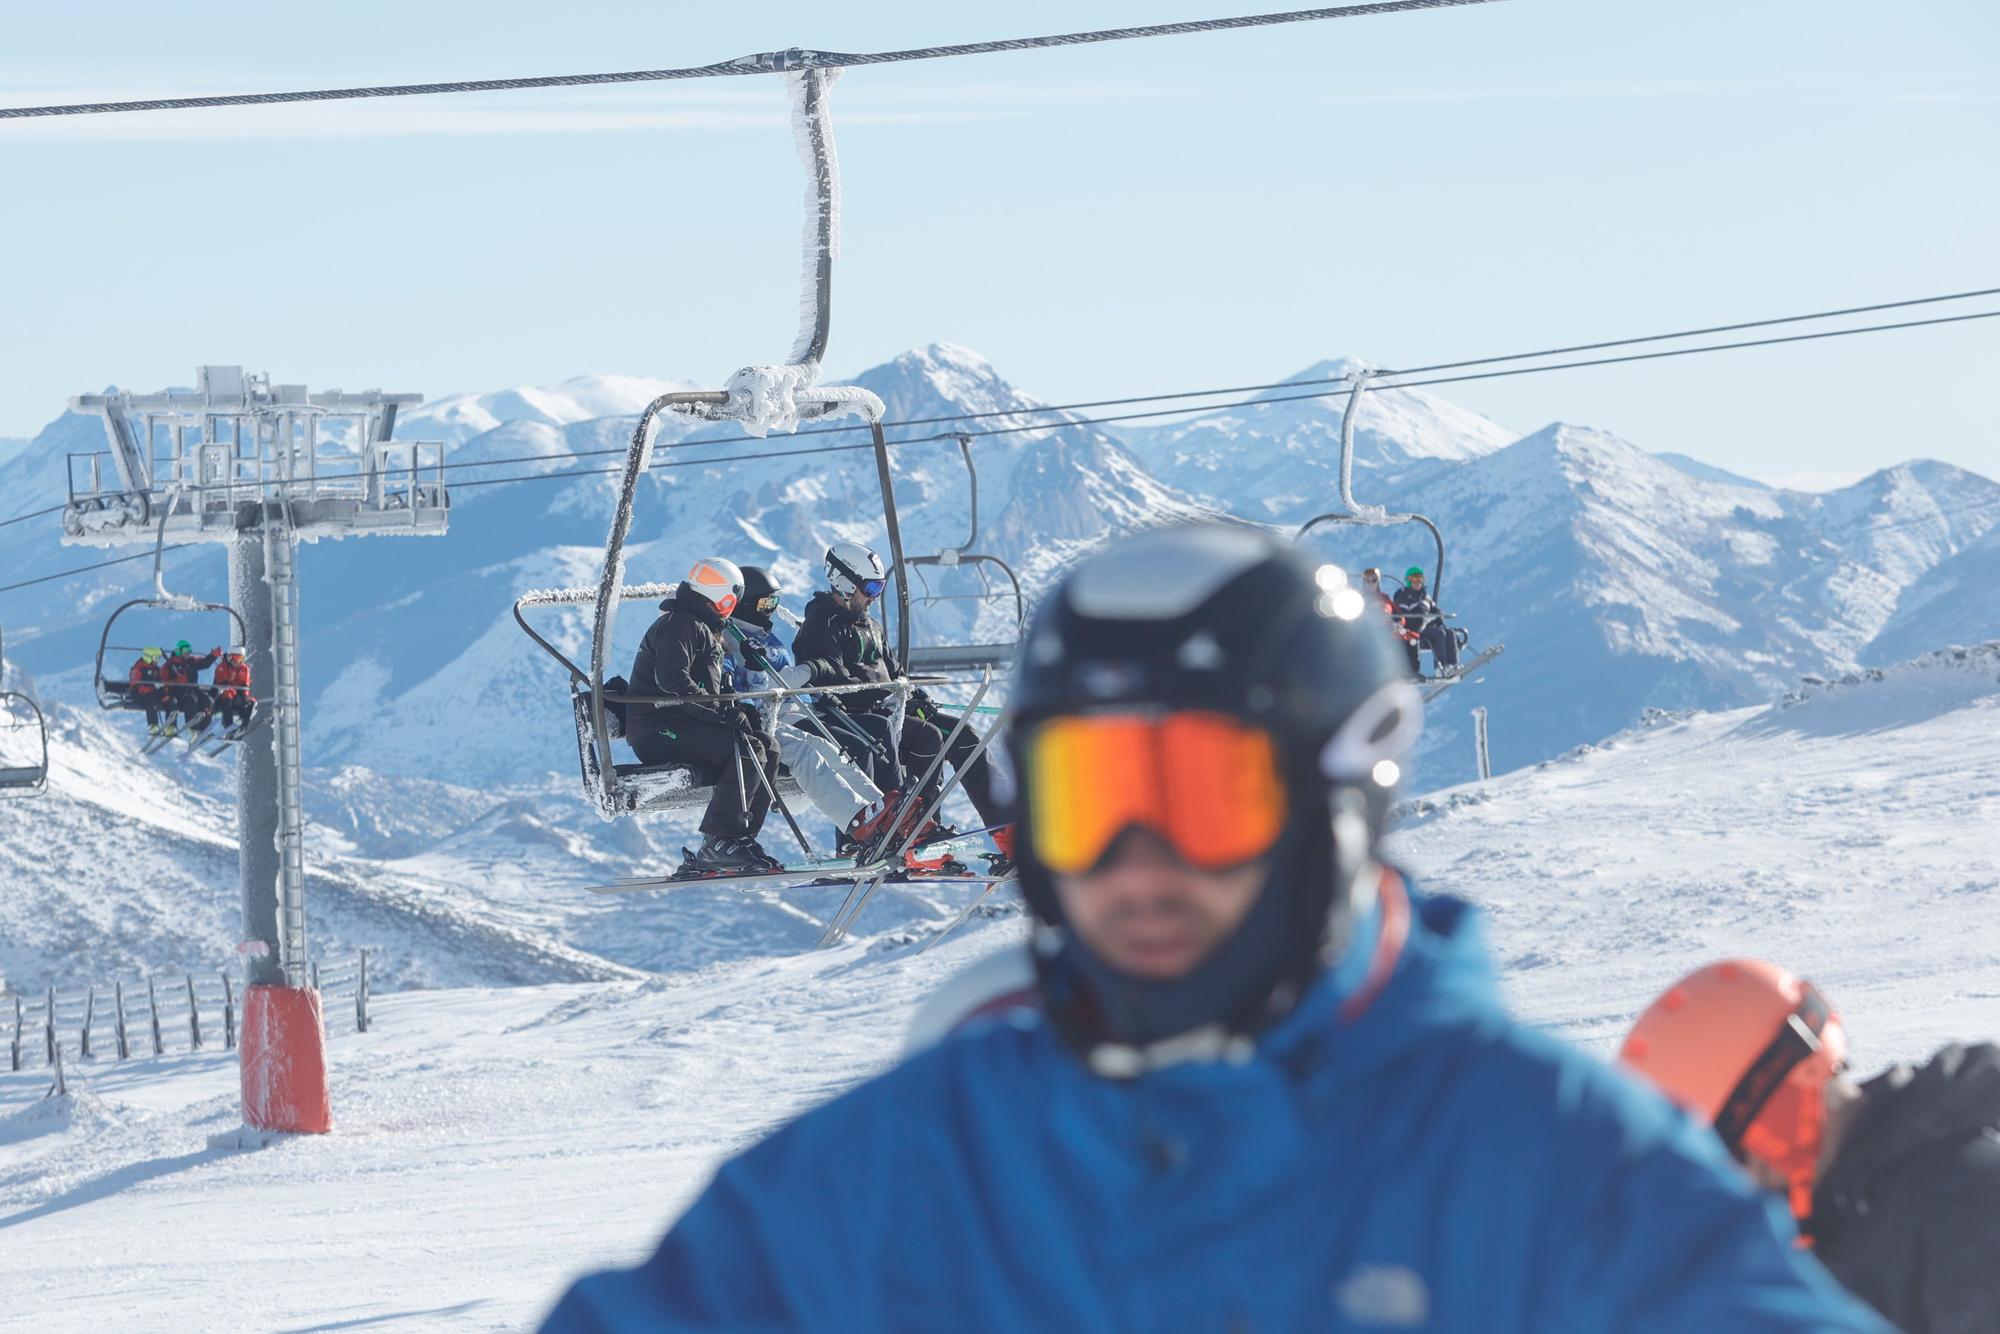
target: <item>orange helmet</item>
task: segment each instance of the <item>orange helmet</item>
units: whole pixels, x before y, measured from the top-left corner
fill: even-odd
[[[1738,1161],[1758,1160],[1785,1180],[1794,1214],[1803,1221],[1809,1216],[1825,1121],[1825,1088],[1845,1062],[1847,1042],[1840,1020],[1813,986],[1770,962],[1738,959],[1708,965],[1676,983],[1639,1017],[1620,1052],[1620,1062],[1657,1084],[1668,1097],[1711,1126]]]
[[[735,563],[719,557],[706,557],[695,562],[688,575],[686,585],[713,603],[722,617],[728,617],[737,605],[744,588],[743,574]]]

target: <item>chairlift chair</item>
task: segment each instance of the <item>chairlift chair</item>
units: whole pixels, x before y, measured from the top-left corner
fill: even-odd
[[[1390,513],[1384,507],[1362,505],[1355,500],[1352,487],[1355,426],[1359,407],[1369,379],[1379,373],[1374,370],[1361,370],[1352,377],[1350,394],[1342,416],[1339,479],[1340,509],[1312,517],[1299,528],[1293,540],[1301,542],[1321,525],[1350,525],[1380,527],[1416,524],[1428,530],[1435,548],[1435,560],[1431,576],[1431,595],[1440,599],[1445,561],[1445,546],[1441,531],[1432,520],[1418,513]]]
[[[137,710],[145,706],[135,701],[129,679],[106,676],[106,656],[112,652],[138,654],[146,646],[112,643],[112,632],[122,617],[144,608],[181,615],[226,615],[232,629],[224,644],[245,644],[249,636],[244,618],[229,604],[204,601],[166,589],[162,563],[165,520],[174,507],[172,494],[161,508],[160,536],[156,541],[153,576],[155,590],[151,596],[131,599],[117,607],[104,625],[94,660],[94,693],[101,708],[113,711]],[[253,702],[261,707],[268,704],[253,695]]]
[[[48,740],[46,719],[36,701],[25,693],[0,688],[0,758],[0,797],[20,797],[38,795],[46,790],[48,774]],[[0,649],[0,683],[4,683],[4,649]]]
[[[1024,628],[1026,609],[1020,582],[1009,564],[998,556],[971,550],[978,539],[978,475],[971,451],[971,436],[959,433],[956,438],[969,481],[969,531],[964,543],[933,555],[908,557],[900,564],[912,573],[922,592],[912,591],[910,610],[950,603],[974,603],[972,626],[978,627],[977,609],[1001,600],[1012,600],[1011,634],[1005,641],[986,643],[921,645],[906,649],[905,665],[908,671],[947,674],[984,669],[1004,669],[1011,663]],[[922,571],[927,568],[970,570],[978,581],[980,591],[952,593],[934,590]],[[1006,580],[1006,589],[998,588],[987,571],[996,569]]]
[[[815,385],[830,330],[832,260],[837,247],[838,175],[826,98],[834,72],[811,67],[788,71],[801,152],[816,199],[816,214],[808,231],[807,290],[801,303],[801,326],[786,364],[739,369],[724,390],[669,392],[655,399],[642,411],[631,437],[597,587],[532,591],[515,601],[515,618],[522,631],[566,670],[584,791],[605,819],[658,811],[691,811],[705,806],[720,775],[686,763],[654,765],[617,762],[611,747],[622,731],[621,710],[663,700],[609,688],[607,665],[619,605],[636,597],[658,601],[674,591],[674,584],[624,585],[625,550],[640,482],[649,469],[657,428],[668,412],[712,422],[737,422],[754,433],[794,429],[803,421],[858,414],[870,431],[893,570],[902,564],[901,535],[882,424],[882,400],[864,389]],[[573,661],[531,625],[525,614],[529,608],[564,605],[593,607],[587,662]],[[900,657],[908,655],[908,591],[898,580],[894,631]],[[778,795],[799,795],[796,785],[781,778]],[[796,693],[835,694],[839,691],[789,692],[766,692],[773,699]]]

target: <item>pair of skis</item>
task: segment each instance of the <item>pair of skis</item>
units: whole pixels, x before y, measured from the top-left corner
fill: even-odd
[[[191,729],[176,729],[173,733],[163,732],[149,737],[142,749],[143,756],[155,754],[177,740],[185,740],[186,752],[182,758],[183,763],[197,753],[212,757],[219,755],[229,747],[241,741],[261,723],[261,718],[256,718],[218,732],[205,728],[197,732]]]
[[[1450,674],[1418,678],[1418,683],[1422,689],[1422,700],[1427,703],[1436,699],[1451,687],[1465,682],[1504,651],[1504,645],[1495,645],[1486,649]]]
[[[981,875],[954,861],[943,866],[907,865],[883,859],[864,861],[849,857],[807,861],[769,871],[627,878],[591,888],[589,892],[605,894],[698,887],[755,889],[789,885],[843,887],[879,877],[891,883],[998,883],[1012,876]],[[978,836],[992,832],[990,828],[941,835],[911,844],[909,851],[951,854],[976,848]]]

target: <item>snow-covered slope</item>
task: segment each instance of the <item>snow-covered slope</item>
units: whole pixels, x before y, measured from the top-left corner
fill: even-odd
[[[223,1053],[72,1067],[77,1102],[47,1103],[40,1071],[0,1077],[0,1279],[24,1328],[203,1328],[219,1310],[254,1328],[500,1329],[529,1326],[577,1270],[638,1259],[724,1156],[892,1060],[912,1007],[946,975],[1021,940],[1018,917],[980,921],[922,955],[901,926],[820,954],[718,961],[695,972],[641,981],[414,993],[381,998],[371,1033],[331,1044],[336,1132],[247,1157],[216,1154],[205,1136],[235,1123],[235,1071]],[[1783,703],[1722,713],[1664,717],[1546,765],[1413,803],[1394,846],[1427,888],[1464,894],[1485,907],[1507,994],[1523,1014],[1607,1055],[1634,1014],[1683,969],[1732,952],[1772,956],[1810,974],[1845,1016],[1860,1071],[2000,1030],[2000,993],[1990,963],[2000,948],[2000,878],[1990,834],[2000,815],[2000,644],[1810,689]]]
[[[653,823],[604,824],[565,790],[497,793],[348,767],[307,772],[309,944],[316,957],[371,947],[380,988],[534,984],[697,969],[717,959],[788,955],[811,949],[843,890],[821,887],[758,895],[692,886],[671,894],[595,895],[587,886],[670,869],[680,861],[679,841]],[[97,718],[61,706],[52,711],[50,790],[40,797],[0,803],[0,980],[29,993],[162,969],[209,972],[229,964],[241,935],[234,797],[234,761],[178,760],[176,748],[145,758],[122,730],[97,727]],[[891,886],[872,898],[862,925],[879,930],[943,920],[973,891],[954,887]]]
[[[1488,909],[1511,1000],[1528,1016],[1607,1054],[1635,1013],[1674,977],[1719,956],[1746,955],[1773,958],[1814,979],[1848,1019],[1858,1070],[1921,1054],[1945,1039],[2000,1037],[2000,989],[1991,972],[2000,937],[2000,641],[1937,653],[1891,668],[1814,681],[1764,706],[1715,713],[1653,713],[1646,723],[1528,770],[1407,802],[1391,845],[1426,887],[1471,897]]]

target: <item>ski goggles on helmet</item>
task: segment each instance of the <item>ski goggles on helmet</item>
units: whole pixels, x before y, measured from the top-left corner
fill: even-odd
[[[1822,1038],[1831,1017],[1831,1009],[1817,990],[1807,983],[1799,1002],[1768,1046],[1759,1054],[1727,1096],[1713,1121],[1714,1130],[1733,1156],[1743,1162],[1747,1149],[1762,1149],[1767,1158],[1779,1157],[1795,1145],[1756,1144],[1755,1125],[1790,1079],[1796,1069],[1823,1050]]]
[[[1137,824],[1158,835],[1187,865],[1211,872],[1245,864],[1268,853],[1285,827],[1288,801],[1277,744],[1269,732],[1222,713],[1185,711],[1104,713],[1060,717],[1034,726],[1023,739],[1022,765],[1027,782],[1026,828],[1034,857],[1054,874],[1080,874],[1099,864],[1125,830]]]
[[[755,609],[761,613],[769,613],[776,610],[781,600],[781,594],[773,592],[757,599],[754,604]]]
[[[839,557],[829,553],[829,563],[836,568],[856,587],[869,599],[880,598],[886,587],[886,579],[864,577]]]

